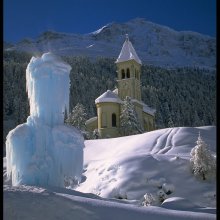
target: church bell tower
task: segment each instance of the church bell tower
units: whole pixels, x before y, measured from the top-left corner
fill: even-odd
[[[138,56],[137,55],[135,50],[132,44],[129,40],[127,33],[126,35],[126,39],[123,45],[120,53],[119,56],[116,61],[117,71],[118,92],[118,97],[119,95],[120,99],[124,100],[126,96],[130,96],[133,100],[134,99],[141,101],[141,92],[140,83],[141,67],[142,63]]]

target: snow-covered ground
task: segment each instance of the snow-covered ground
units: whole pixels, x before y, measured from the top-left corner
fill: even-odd
[[[43,188],[32,186],[26,186],[12,187],[9,181],[4,177],[4,219],[83,219],[97,220],[124,219],[128,220],[133,219],[152,219],[156,220],[161,219],[169,220],[176,219],[216,219],[216,185],[215,180],[208,180],[204,181],[196,179],[191,173],[189,165],[189,153],[194,146],[200,132],[202,138],[208,145],[213,154],[216,154],[216,126],[205,126],[207,127],[190,128],[184,127],[163,129],[138,135],[110,139],[90,140],[85,141],[84,156],[84,169],[82,181],[74,190],[57,188],[53,187]],[[159,191],[166,191],[171,190],[166,199],[162,204],[155,206],[142,206],[145,193],[149,193],[156,197]],[[4,157],[4,174],[5,176],[6,160]]]

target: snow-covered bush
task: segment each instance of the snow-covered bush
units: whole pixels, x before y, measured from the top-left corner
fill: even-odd
[[[166,199],[167,199],[169,194],[173,193],[175,188],[173,184],[169,184],[165,182],[166,180],[165,178],[161,178],[159,179],[151,179],[148,181],[148,185],[153,187],[152,192],[153,190],[154,194],[148,193],[147,192],[144,196],[144,199],[142,203],[142,205],[146,206],[153,205],[159,205]]]
[[[158,205],[160,205],[164,200],[168,198],[167,194],[165,193],[163,189],[161,189],[157,191],[155,195],[154,195],[151,193],[147,193],[144,195],[144,199],[142,203],[143,206]]]
[[[161,204],[165,199],[167,199],[168,198],[166,193],[165,193],[163,189],[161,189],[157,192],[158,200]]]
[[[156,197],[150,193],[146,193],[144,196],[144,201],[142,203],[143,206],[147,206],[156,205],[158,204],[158,200],[157,197]]]
[[[216,172],[216,160],[214,156],[213,157],[207,145],[205,142],[201,137],[199,133],[198,139],[196,142],[197,145],[192,149],[190,154],[191,156],[190,161],[192,172],[196,177],[199,177],[205,180],[212,176],[214,176]]]

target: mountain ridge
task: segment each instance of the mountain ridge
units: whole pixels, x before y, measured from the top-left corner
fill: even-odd
[[[119,54],[123,43],[125,39],[125,34],[127,34],[141,60],[145,64],[164,67],[182,67],[186,66],[191,67],[197,67],[211,69],[215,69],[216,65],[216,38],[191,31],[177,31],[169,27],[151,22],[141,18],[136,18],[124,23],[120,23],[112,22],[105,25],[95,31],[85,34],[79,34],[58,32],[49,30],[42,33],[35,39],[26,38],[19,42],[14,44],[13,46],[5,42],[3,44],[8,46],[3,49],[8,50],[26,51],[34,54],[38,53],[42,53],[50,51],[58,55],[87,56],[91,58],[102,57],[117,58]]]

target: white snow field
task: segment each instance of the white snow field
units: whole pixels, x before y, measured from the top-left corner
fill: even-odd
[[[85,141],[84,156],[84,169],[82,181],[74,190],[69,188],[68,189],[48,186],[47,188],[42,188],[35,186],[12,186],[6,174],[6,158],[4,158],[4,219],[20,219],[24,220],[28,219],[45,219],[50,220],[54,219],[107,220],[120,220],[124,219],[129,220],[144,220],[148,219],[159,220],[200,219],[205,220],[212,219],[216,219],[216,184],[215,179],[202,181],[193,176],[190,170],[189,163],[190,151],[196,144],[199,133],[214,155],[216,154],[216,126],[206,126],[193,128],[189,127],[168,128],[137,135],[110,139],[90,140]],[[155,197],[162,191],[167,193],[166,198],[162,204],[147,206],[142,205],[145,193],[149,193]]]

